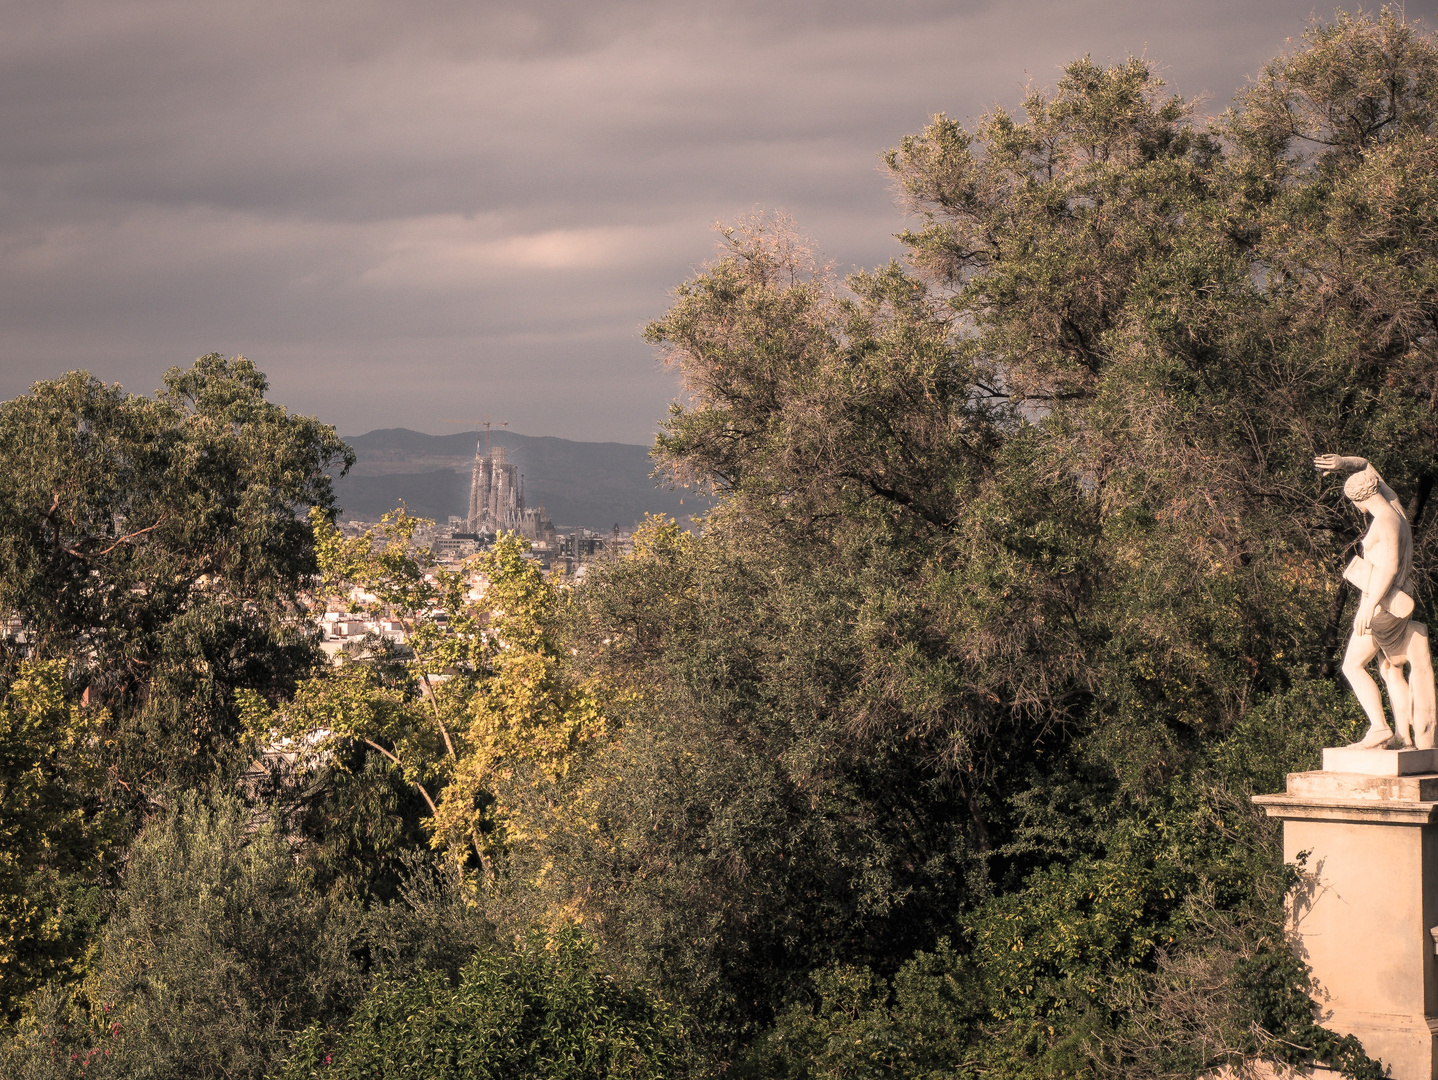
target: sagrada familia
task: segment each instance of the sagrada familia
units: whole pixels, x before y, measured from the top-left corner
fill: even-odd
[[[555,536],[554,524],[546,517],[543,507],[526,508],[523,477],[519,474],[517,465],[510,463],[504,446],[486,447],[487,440],[477,445],[473,467],[468,519],[470,533],[494,535],[501,531],[515,532],[533,541],[552,542]]]

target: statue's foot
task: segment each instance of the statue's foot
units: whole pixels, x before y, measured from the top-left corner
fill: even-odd
[[[1381,727],[1371,727],[1363,738],[1349,745],[1349,749],[1369,749],[1384,748],[1394,736],[1394,732],[1386,726]]]
[[[1395,737],[1390,746],[1391,749],[1412,749],[1415,745],[1412,741],[1404,736],[1399,735]]]

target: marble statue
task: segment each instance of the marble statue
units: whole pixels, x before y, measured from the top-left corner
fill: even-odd
[[[1365,458],[1329,454],[1315,458],[1315,466],[1321,473],[1350,472],[1344,484],[1345,495],[1372,520],[1362,540],[1362,555],[1354,558],[1344,571],[1344,578],[1359,590],[1360,598],[1342,668],[1369,721],[1369,730],[1352,748],[1433,748],[1435,744],[1435,689],[1427,627],[1411,618],[1414,608],[1410,578],[1413,554],[1412,531],[1400,500]],[[1376,657],[1395,721],[1391,728],[1385,718],[1381,693],[1367,668]]]

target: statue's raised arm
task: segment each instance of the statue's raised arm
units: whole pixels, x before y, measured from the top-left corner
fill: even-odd
[[[1367,468],[1370,464],[1365,458],[1354,456],[1342,456],[1333,454],[1315,456],[1314,462],[1315,468],[1324,475],[1338,471],[1353,472]]]

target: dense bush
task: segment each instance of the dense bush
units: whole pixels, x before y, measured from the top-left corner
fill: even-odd
[[[91,1075],[165,1078],[264,1077],[293,1032],[317,1018],[330,1018],[350,1008],[364,989],[351,949],[359,933],[360,910],[344,901],[319,894],[272,823],[257,824],[251,810],[234,796],[182,794],[145,826],[132,847],[110,913],[97,939],[89,973],[72,1004],[52,992],[10,1067],[36,1069],[51,1059],[90,1061]]]
[[[492,947],[480,950],[452,982],[439,971],[420,971],[405,978],[382,978],[337,1033],[311,1028],[279,1075],[282,1080],[358,1080],[371,1077],[423,1076],[435,1080],[501,1077],[519,1080],[665,1080],[688,1075],[685,1031],[678,1017],[644,992],[619,987],[603,973],[592,943],[571,929],[552,936],[534,932],[514,952]]]

